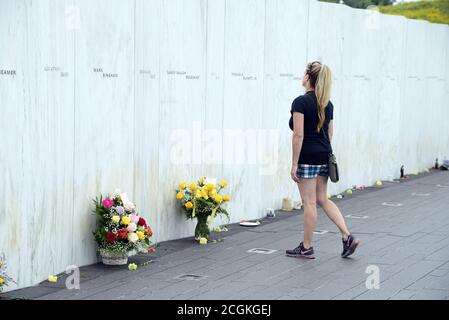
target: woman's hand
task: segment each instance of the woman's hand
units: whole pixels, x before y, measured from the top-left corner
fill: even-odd
[[[297,183],[299,183],[299,177],[297,176],[297,172],[298,166],[296,165],[292,165],[291,172],[291,178]]]

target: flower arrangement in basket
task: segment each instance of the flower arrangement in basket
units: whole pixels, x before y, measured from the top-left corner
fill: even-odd
[[[4,252],[0,257],[0,292],[2,292],[4,288],[5,287],[9,285],[9,283],[14,282],[6,273],[7,266],[5,257]]]
[[[216,186],[216,180],[203,177],[198,180],[198,183],[190,183],[188,187],[186,182],[181,182],[179,185],[179,189],[176,190],[176,198],[179,200],[186,215],[187,219],[197,219],[197,224],[195,230],[195,239],[206,242],[210,234],[209,227],[217,214],[224,216],[229,220],[229,214],[224,207],[225,202],[230,202],[231,198],[229,194],[220,194],[227,185],[227,181],[221,180]]]
[[[125,193],[120,193],[120,190],[116,190],[113,195],[105,198],[101,195],[93,200],[95,204],[95,212],[97,216],[97,227],[94,233],[95,238],[98,244],[98,248],[104,264],[113,265],[122,265],[127,263],[128,257],[137,252],[145,253],[154,250],[150,238],[153,234],[152,230],[145,219],[137,214],[135,205],[131,202]]]

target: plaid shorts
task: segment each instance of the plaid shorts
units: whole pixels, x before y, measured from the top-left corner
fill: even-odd
[[[298,166],[297,172],[297,176],[301,177],[302,178],[317,178],[317,176],[329,176],[328,164],[320,165],[300,164]]]

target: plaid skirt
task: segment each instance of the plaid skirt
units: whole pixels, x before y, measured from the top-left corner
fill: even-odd
[[[329,172],[328,165],[326,164],[320,165],[300,164],[298,166],[297,172],[297,176],[301,177],[302,178],[317,178],[317,176],[329,176]]]

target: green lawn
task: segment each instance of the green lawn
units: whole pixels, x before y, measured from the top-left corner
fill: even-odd
[[[387,14],[398,15],[404,16],[409,18],[416,19],[426,20],[430,22],[437,23],[449,24],[449,0],[428,0],[424,1],[414,2],[399,4],[397,5],[379,6],[380,12]]]

